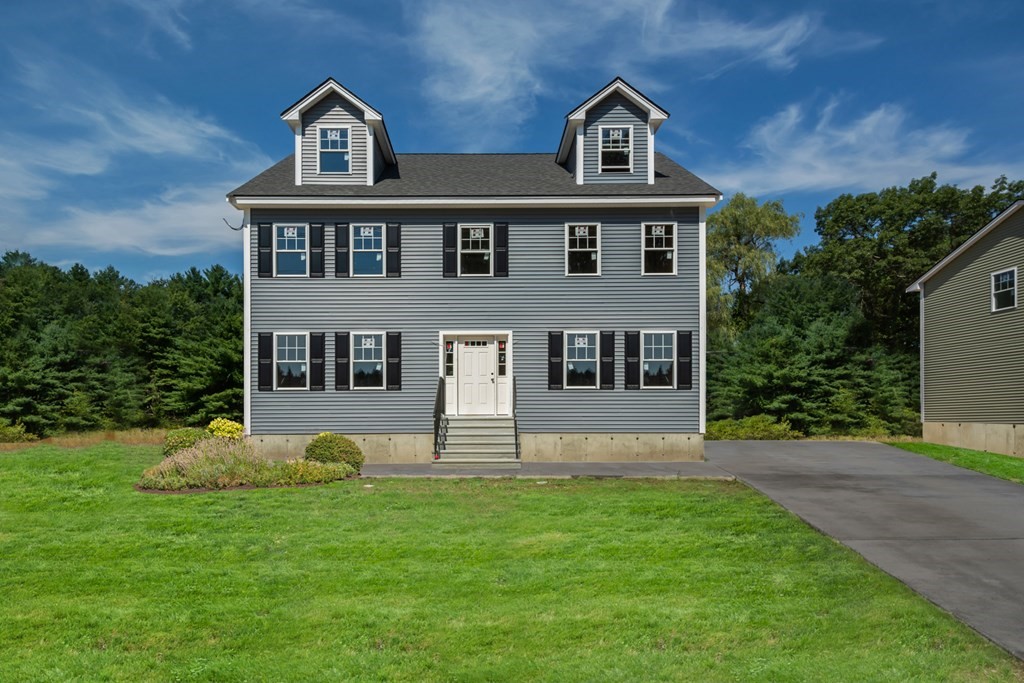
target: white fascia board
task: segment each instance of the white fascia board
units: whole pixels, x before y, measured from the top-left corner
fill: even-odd
[[[906,293],[920,292],[924,283],[1005,221],[1024,206],[1024,200],[1018,200],[997,216],[985,226],[973,235],[959,247],[949,254],[909,287],[906,289]]]
[[[700,196],[637,196],[617,197],[599,196],[577,197],[404,197],[258,197],[237,196],[228,200],[237,208],[348,208],[352,209],[367,208],[483,208],[520,207],[570,208],[584,206],[617,207],[631,207],[640,206],[660,208],[692,206],[712,206],[722,199],[720,195]]]
[[[616,90],[639,107],[647,111],[652,120],[658,120],[663,121],[669,117],[668,113],[661,109],[651,101],[620,80],[616,80],[590,98],[567,116],[568,120],[583,120],[588,110]]]
[[[699,346],[698,363],[698,380],[700,389],[699,398],[699,433],[706,434],[707,392],[707,373],[706,369],[707,355],[707,290],[706,269],[707,265],[706,252],[706,223],[707,207],[701,206],[698,210],[698,257],[699,265],[698,269],[699,281],[698,289],[699,319],[698,342]]]
[[[252,253],[251,244],[251,217],[249,209],[245,209],[244,214],[242,235],[243,249],[243,309],[244,313],[243,324],[243,363],[244,367],[243,384],[243,419],[244,431],[245,435],[251,435],[252,377],[252,331],[251,288]]]

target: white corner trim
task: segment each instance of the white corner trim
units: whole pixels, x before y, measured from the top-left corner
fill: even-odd
[[[575,168],[576,184],[580,185],[584,184],[584,150],[585,140],[584,129],[581,124],[576,131],[576,164]]]
[[[236,196],[228,199],[238,209],[247,208],[392,208],[397,207],[420,208],[466,208],[537,207],[560,208],[593,207],[627,207],[642,206],[660,208],[674,208],[692,206],[713,206],[722,199],[720,195],[664,196],[531,196],[509,197],[505,196],[479,197],[414,197],[322,196]]]
[[[654,144],[654,133],[649,122],[646,130],[648,131],[647,140],[648,144],[647,149],[648,178],[647,183],[652,186],[655,182],[655,167]]]
[[[373,127],[366,125],[367,139],[367,171],[366,186],[372,186],[375,182],[375,133]]]
[[[919,313],[919,392],[920,414],[920,422],[924,424],[925,418],[925,295],[925,284],[920,282]]]
[[[707,306],[706,296],[707,292],[706,271],[706,208],[702,206],[698,208],[699,220],[698,224],[699,294],[699,352],[698,356],[699,394],[699,433],[704,434],[706,430],[706,412],[707,390],[706,384]]]
[[[245,434],[251,435],[251,423],[252,403],[251,399],[253,366],[252,365],[252,343],[251,278],[252,272],[251,213],[249,209],[245,209],[244,213],[242,234],[243,248],[243,297],[244,301],[243,334],[243,361],[244,365],[243,380],[243,422]]]
[[[294,153],[295,163],[295,186],[302,186],[302,152],[303,130],[300,117],[299,125],[295,129],[295,149]]]

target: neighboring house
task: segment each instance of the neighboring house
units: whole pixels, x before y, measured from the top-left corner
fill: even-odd
[[[245,425],[263,452],[278,455],[298,454],[313,434],[328,431],[350,435],[361,444],[369,462],[576,460],[699,459],[703,458],[705,347],[705,212],[722,198],[717,190],[655,150],[655,134],[669,114],[618,77],[568,115],[557,152],[540,154],[395,154],[381,113],[329,78],[281,114],[293,131],[296,152],[227,195],[230,202],[245,213]]]
[[[921,327],[921,416],[925,441],[1024,457],[1024,309],[1020,300],[1020,276],[1024,271],[1024,201],[1017,201],[921,277],[907,291],[920,293]]]

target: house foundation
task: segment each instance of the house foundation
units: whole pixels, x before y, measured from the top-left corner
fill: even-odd
[[[991,423],[923,422],[923,440],[927,442],[1024,458],[1024,424]]]

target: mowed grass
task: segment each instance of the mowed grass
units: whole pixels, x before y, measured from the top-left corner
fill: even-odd
[[[1016,661],[894,580],[741,484],[716,482],[594,480],[354,480],[314,488],[235,491],[193,495],[152,495],[132,490],[141,470],[160,460],[158,448],[107,443],[74,450],[45,445],[0,454],[0,680],[312,681],[319,680],[491,681],[798,680],[856,681],[1023,680]]]
[[[1024,459],[1011,456],[929,443],[922,442],[910,443],[891,443],[891,445],[904,450],[926,456],[961,467],[1013,482],[1024,484]]]

